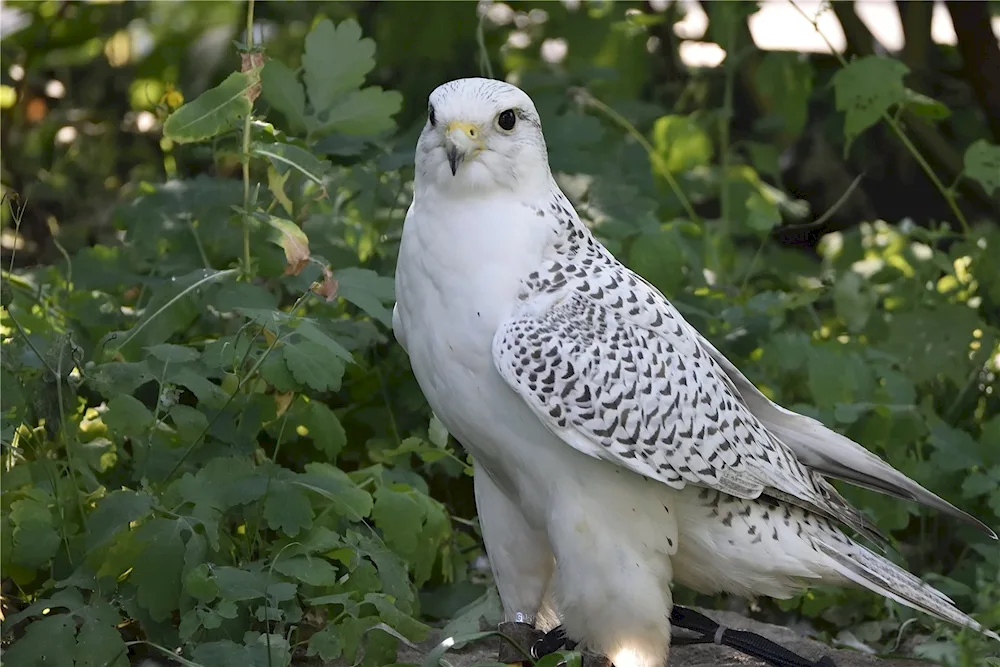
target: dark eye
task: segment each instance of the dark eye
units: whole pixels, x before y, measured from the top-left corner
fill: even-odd
[[[506,131],[510,131],[514,128],[516,120],[516,116],[513,109],[509,109],[501,112],[498,117],[497,122],[500,128]]]
[[[436,120],[434,107],[431,105],[429,105],[428,114],[428,119],[431,126],[436,126]]]

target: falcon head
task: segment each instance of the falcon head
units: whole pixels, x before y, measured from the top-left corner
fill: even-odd
[[[543,187],[547,190],[550,177],[546,150],[538,114],[530,97],[517,87],[502,81],[480,78],[468,78],[451,81],[436,88],[429,97],[428,116],[417,146],[416,157],[416,187],[431,187],[450,192],[482,193],[494,189],[514,190]]]

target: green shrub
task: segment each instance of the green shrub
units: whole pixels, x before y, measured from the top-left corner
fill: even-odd
[[[162,128],[174,154],[210,149],[206,174],[160,182],[143,180],[117,204],[113,222],[123,241],[92,244],[52,265],[4,272],[2,320],[2,569],[19,604],[4,620],[7,663],[123,666],[137,652],[176,651],[191,664],[285,665],[304,655],[374,666],[393,663],[400,641],[418,641],[485,590],[471,563],[480,554],[467,458],[429,412],[391,332],[394,251],[411,190],[413,132],[395,131],[402,95],[364,84],[375,63],[375,45],[354,19],[313,25],[298,69],[241,44],[244,67],[170,114]],[[776,226],[806,222],[808,207],[774,185],[778,156],[765,139],[738,152],[727,140],[731,108],[679,114],[630,98],[632,82],[594,77],[592,88],[616,100],[609,105],[572,86],[586,64],[554,69],[509,50],[504,65],[519,73],[542,114],[552,162],[571,197],[616,254],[653,282],[769,396],[848,434],[921,483],[995,527],[1000,527],[1000,277],[996,221],[958,231],[873,222],[824,238],[818,258],[767,241]],[[845,486],[842,490],[895,539],[904,560],[990,627],[1000,626],[1000,552],[976,531],[906,503]],[[782,603],[759,601],[771,618],[808,617],[831,639],[842,629],[879,648],[894,647],[909,618],[943,641],[918,645],[917,654],[971,666],[990,648],[985,641],[861,591],[820,589]],[[943,105],[906,89],[902,63],[875,56],[847,64],[831,82],[848,144],[879,121],[899,131],[900,108],[935,119]],[[779,116],[800,133],[814,84],[811,65],[768,56]],[[965,177],[993,189],[999,148],[980,140],[967,151]],[[630,22],[614,36],[623,58],[641,43],[642,31]],[[474,628],[482,603],[454,628]],[[15,224],[31,204],[10,202]],[[678,601],[713,602],[680,591]]]

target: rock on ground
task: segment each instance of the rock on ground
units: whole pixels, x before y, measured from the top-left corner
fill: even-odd
[[[932,663],[903,659],[885,659],[850,650],[836,649],[802,636],[790,629],[753,620],[732,612],[709,610],[699,610],[727,627],[750,630],[776,642],[788,649],[812,660],[817,660],[825,655],[831,657],[838,667],[930,667]],[[709,644],[678,646],[671,649],[669,667],[769,667],[766,663],[725,647]],[[498,641],[485,641],[456,651],[450,651],[444,658],[454,667],[471,667],[478,664],[497,662]],[[420,665],[425,655],[421,653],[405,647],[399,653],[398,662]],[[427,642],[420,648],[431,649],[440,639]]]

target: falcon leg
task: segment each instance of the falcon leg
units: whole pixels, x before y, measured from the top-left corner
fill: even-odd
[[[670,617],[673,605],[670,587],[672,568],[667,544],[659,545],[654,532],[642,530],[642,519],[628,507],[616,513],[614,500],[602,497],[606,504],[603,508],[591,500],[578,496],[557,510],[550,525],[549,533],[556,556],[556,569],[553,588],[567,636],[580,642],[580,648],[608,657],[615,667],[663,667],[667,664],[670,642]]]
[[[552,575],[553,557],[545,532],[531,529],[521,511],[501,490],[487,473],[479,466],[475,466],[474,483],[476,502],[486,550],[498,589],[506,620],[525,623],[534,626]]]

